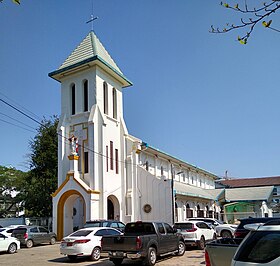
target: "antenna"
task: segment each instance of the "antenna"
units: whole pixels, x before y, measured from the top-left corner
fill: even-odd
[[[91,23],[92,25],[92,32],[93,30],[93,21],[99,18],[97,17],[98,16],[94,17],[93,12],[93,0],[92,1],[92,7],[91,18],[85,23]]]

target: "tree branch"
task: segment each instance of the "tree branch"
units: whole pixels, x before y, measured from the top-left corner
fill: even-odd
[[[238,36],[238,41],[243,44],[246,44],[248,39],[253,31],[256,25],[262,21],[263,26],[277,32],[280,32],[280,30],[271,27],[272,19],[268,22],[264,21],[268,17],[277,12],[280,7],[279,0],[271,0],[268,4],[263,2],[263,6],[258,8],[248,8],[247,4],[245,0],[245,4],[244,8],[240,8],[238,4],[232,6],[227,3],[221,2],[221,5],[226,8],[233,10],[239,13],[241,13],[245,16],[250,14],[250,17],[240,17],[240,23],[236,25],[227,23],[225,27],[221,30],[217,27],[211,26],[210,33],[226,33],[233,30],[244,29],[248,29],[246,33],[242,37]]]

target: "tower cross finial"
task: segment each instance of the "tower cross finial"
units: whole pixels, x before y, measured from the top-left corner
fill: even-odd
[[[92,25],[92,32],[93,30],[93,21],[97,19],[98,19],[98,17],[94,17],[93,12],[93,0],[92,1],[92,11],[91,18],[85,23],[91,23]]]

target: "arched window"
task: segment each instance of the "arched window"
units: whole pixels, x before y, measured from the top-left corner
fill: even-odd
[[[194,210],[190,209],[190,206],[187,202],[186,207],[186,218],[192,218],[193,216],[193,211]]]
[[[88,80],[85,80],[83,84],[84,104],[84,112],[88,111]]]
[[[200,209],[200,205],[198,203],[197,208],[197,217],[204,217],[204,211]]]
[[[71,87],[71,114],[74,115],[75,113],[75,84],[72,84]]]
[[[114,87],[112,92],[113,102],[113,118],[117,119],[117,92],[115,88]]]
[[[104,113],[107,114],[108,114],[108,86],[106,82],[103,82],[103,99]]]

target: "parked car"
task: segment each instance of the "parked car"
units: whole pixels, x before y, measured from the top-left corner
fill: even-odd
[[[3,227],[5,228],[0,228],[0,233],[7,236],[11,236],[13,231],[15,228],[7,227]]]
[[[185,252],[185,246],[182,234],[178,233],[176,229],[172,228],[169,224],[160,222],[146,222],[138,221],[136,222],[131,222],[126,224],[123,235],[117,236],[104,236],[101,241],[102,245],[102,251],[108,252],[109,258],[115,265],[120,265],[125,258],[132,259],[132,260],[137,259],[142,260],[143,264],[151,266],[155,265],[158,257],[169,254],[175,254],[179,256],[183,256]]]
[[[91,227],[109,227],[114,228],[120,231],[123,231],[125,226],[125,224],[119,221],[115,220],[94,220],[90,221],[86,221],[84,228]]]
[[[16,238],[5,235],[0,233],[0,251],[3,252],[3,251],[8,253],[11,254],[15,253],[16,252],[20,249],[20,243]]]
[[[214,218],[198,217],[191,217],[193,218],[188,218],[187,221],[202,221],[212,225],[214,227],[218,226],[219,225],[224,224],[224,222],[216,219]]]
[[[251,218],[247,218],[239,219],[240,222],[234,233],[234,237],[239,238],[244,238],[249,232],[250,231],[243,227],[246,226],[244,225],[256,223],[263,224],[269,221],[278,220],[279,220],[279,218],[271,217],[265,217],[255,218],[249,217]]]
[[[17,238],[20,242],[20,244],[25,246],[29,248],[33,247],[33,245],[46,243],[55,244],[56,242],[56,234],[52,232],[48,232],[50,231],[44,227],[34,225],[36,226],[22,226],[17,228],[13,230],[12,235],[12,236]]]
[[[231,238],[233,237],[236,230],[238,226],[239,225],[233,224],[220,224],[215,227],[215,229],[217,236],[219,236],[223,238]]]
[[[199,221],[194,220],[190,221],[177,223],[174,224],[174,227],[182,233],[186,246],[196,246],[200,249],[204,249],[205,247],[206,242],[213,241],[211,240],[216,239],[216,233],[214,228],[208,224],[202,221]]]
[[[270,221],[263,225],[255,224],[249,224],[245,225],[245,229],[250,230],[248,235],[240,245],[236,252],[232,261],[232,266],[243,266],[247,265],[262,266],[280,266],[280,219],[278,220]]]
[[[203,221],[207,223],[212,225],[216,232],[217,236],[220,236],[224,238],[232,238],[237,227],[237,225],[233,224],[229,224],[225,223],[222,221],[212,218],[189,218],[188,220],[192,221],[195,220]]]
[[[103,227],[87,227],[89,228],[84,228],[76,231],[68,236],[63,238],[60,245],[60,253],[68,256],[69,260],[75,260],[79,256],[88,256],[91,260],[96,261],[100,259],[101,253],[101,238],[106,235],[120,235],[121,233],[120,231],[113,228]]]
[[[231,266],[231,262],[234,255],[240,244],[243,240],[244,239],[238,238],[220,238],[218,239],[210,242],[206,244],[205,251],[205,266]]]
[[[254,229],[264,224],[259,221],[265,222],[266,218],[248,218],[246,219],[242,219],[243,223],[242,228],[245,232],[241,233],[242,238],[234,238],[232,239],[228,238],[224,238],[208,243],[207,243],[205,251],[205,258],[206,266],[236,266],[232,264],[232,260],[238,249],[240,245],[243,245],[243,242],[248,238],[244,238],[250,231],[249,229],[252,225]],[[267,223],[279,223],[279,218],[274,218]],[[256,265],[247,262],[243,264],[238,264],[238,266],[243,266]],[[249,224],[256,220],[256,224]],[[264,264],[267,266],[272,266],[269,264]],[[244,223],[247,222],[247,224]],[[279,230],[279,225],[278,228]]]

